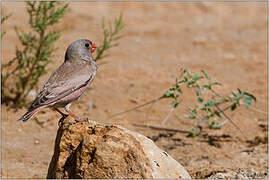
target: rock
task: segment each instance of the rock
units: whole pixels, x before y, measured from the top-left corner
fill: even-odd
[[[265,172],[257,172],[251,169],[239,168],[237,169],[233,169],[227,170],[227,169],[223,172],[219,172],[215,173],[216,171],[214,172],[213,170],[210,174],[212,175],[210,175],[205,178],[210,179],[265,179],[267,178],[268,180],[267,173]],[[221,171],[220,169],[219,171]]]
[[[227,173],[216,173],[216,174],[209,177],[208,179],[227,179],[231,177],[232,176]]]
[[[80,122],[76,124],[68,126],[66,125],[59,127],[56,138],[55,145],[54,154],[51,160],[48,171],[47,178],[128,178],[180,178],[189,179],[191,178],[187,171],[175,160],[169,155],[154,144],[153,141],[138,133],[126,129],[117,125],[103,125],[93,121],[88,122]]]

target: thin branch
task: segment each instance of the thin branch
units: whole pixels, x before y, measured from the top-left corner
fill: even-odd
[[[254,111],[267,115],[268,115],[268,113],[259,109],[257,109],[253,107],[250,106],[249,108]]]
[[[161,124],[164,125],[165,125],[165,124],[170,117],[172,113],[175,109],[176,108],[172,107],[165,118],[164,119]]]
[[[110,116],[109,118],[112,118],[118,116],[122,114],[124,114],[128,112],[133,111],[140,108],[153,103],[162,99],[164,97],[162,96],[160,97],[159,97],[143,104],[127,110],[122,112],[117,113]]]
[[[222,110],[218,107],[219,106],[215,104],[215,106],[227,119],[240,131],[242,135],[246,138],[245,134],[241,131],[241,130],[231,119],[231,118],[226,115],[223,110]]]
[[[149,125],[145,125],[132,123],[133,126],[140,127],[149,128],[155,130],[164,130],[173,132],[177,132],[187,134],[189,133],[189,131],[181,130],[177,129],[167,128],[157,126]]]

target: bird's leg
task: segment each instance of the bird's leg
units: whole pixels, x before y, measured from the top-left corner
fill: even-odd
[[[89,118],[80,118],[71,112],[70,108],[71,104],[70,102],[69,104],[65,106],[65,109],[68,114],[73,118],[74,118],[74,121],[73,122],[69,122],[70,125],[74,124],[78,122],[86,121],[87,123],[88,119]]]
[[[59,109],[54,107],[53,110],[54,110],[61,114],[62,116],[60,120],[58,122],[58,126],[59,126],[63,123],[64,119],[69,115],[65,114],[59,110]]]

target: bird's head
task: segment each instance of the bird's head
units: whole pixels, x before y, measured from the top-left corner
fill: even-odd
[[[96,50],[97,46],[89,40],[85,39],[80,39],[75,41],[70,44],[66,51],[65,57],[65,61],[76,60],[82,60],[91,62],[93,60],[92,57],[92,53]]]

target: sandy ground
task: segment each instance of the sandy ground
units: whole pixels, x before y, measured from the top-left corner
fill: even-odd
[[[74,40],[82,38],[89,38],[98,45],[102,42],[102,34],[101,27],[102,19],[111,20],[123,11],[125,27],[118,47],[111,49],[110,55],[103,60],[108,63],[100,66],[98,74],[91,89],[76,103],[71,108],[81,116],[88,116],[92,121],[116,123],[128,128],[139,132],[153,139],[159,147],[165,150],[185,167],[194,178],[205,178],[220,172],[229,172],[243,169],[246,174],[254,171],[258,177],[267,177],[268,161],[268,141],[267,114],[240,108],[237,113],[229,115],[243,132],[244,136],[229,122],[219,130],[211,130],[203,123],[203,132],[199,137],[191,138],[185,134],[134,126],[131,124],[160,125],[170,108],[169,102],[165,100],[155,103],[151,108],[147,107],[110,119],[107,118],[113,114],[153,99],[161,95],[174,81],[180,67],[185,67],[197,73],[202,68],[224,85],[219,92],[224,94],[237,88],[244,89],[256,95],[257,101],[253,107],[267,113],[268,108],[267,81],[267,10],[266,3],[259,2],[217,3],[155,2],[139,3],[69,2],[70,9],[57,28],[67,28],[54,46],[59,48],[54,55],[53,63],[49,65],[47,74],[42,77],[39,86],[43,84],[51,73],[62,63],[66,47]],[[15,122],[27,109],[21,109],[15,112],[2,104],[2,178],[45,178],[50,160],[52,156],[59,115],[47,109],[41,112],[37,116],[26,123]],[[24,3],[14,2],[2,2],[2,15],[13,14],[3,26],[7,32],[2,41],[2,62],[6,62],[14,57],[15,46],[20,44],[14,30],[15,26],[27,29],[27,16]],[[196,122],[185,118],[187,106],[193,103],[193,93],[185,93],[184,98],[184,103],[178,107],[164,127],[182,130],[189,130],[193,128]],[[97,108],[90,108],[91,101],[95,104]]]

